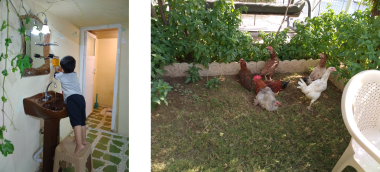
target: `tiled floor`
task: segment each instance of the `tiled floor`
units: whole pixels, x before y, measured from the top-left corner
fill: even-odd
[[[113,135],[89,129],[87,131],[87,141],[91,142],[93,151],[92,156],[92,161],[95,172],[127,172],[129,167],[129,138],[115,135]],[[64,172],[70,172],[74,171],[74,167],[70,169],[65,169]]]
[[[93,111],[87,118],[86,123],[87,127],[89,127],[95,129],[107,131],[111,131],[111,126],[112,116],[107,114],[109,114],[109,112],[105,112],[107,108],[107,107],[98,106],[100,107],[97,109],[93,109]],[[103,113],[100,112],[104,111],[103,112]]]
[[[110,132],[111,120],[111,116],[104,113],[103,115],[99,113],[106,107],[99,107],[99,110],[94,110],[92,114],[88,117],[86,122],[87,126],[87,141],[91,142],[93,152],[92,155],[92,161],[95,172],[129,172],[129,138],[116,135],[112,135],[101,131],[104,130]],[[70,168],[67,168],[62,171],[66,172],[75,172],[74,167]],[[69,135],[74,137],[74,132]]]

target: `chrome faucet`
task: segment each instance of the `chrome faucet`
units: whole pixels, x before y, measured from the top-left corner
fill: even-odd
[[[57,87],[55,82],[53,81],[51,81],[48,85],[46,89],[45,96],[45,98],[41,100],[45,101],[49,100],[51,97],[51,96],[47,94],[48,90],[49,87],[51,83],[55,83],[54,84],[55,89]]]

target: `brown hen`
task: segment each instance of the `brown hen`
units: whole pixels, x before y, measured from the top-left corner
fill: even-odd
[[[247,67],[247,66],[246,62],[242,59],[239,60],[239,61],[241,68],[239,72],[239,76],[241,85],[246,88],[250,91],[251,91],[252,85],[252,80],[250,79],[251,77],[251,72]]]
[[[260,75],[256,75],[254,78],[254,84],[255,82],[256,91],[255,89],[256,94],[264,87],[264,84],[270,88],[274,93],[278,93],[280,91],[284,90],[287,86],[289,84],[289,80],[288,82],[276,80],[277,81],[268,81],[270,80],[261,81],[261,77]]]
[[[267,80],[267,78],[266,76],[269,75],[269,79],[272,80],[271,78],[279,64],[279,61],[272,47],[270,46],[267,47],[267,48],[270,52],[270,60],[269,58],[265,65],[261,73],[261,75],[264,75],[265,77],[265,80]]]
[[[324,74],[326,71],[326,55],[323,53],[319,53],[319,55],[321,59],[319,63],[314,69],[311,73],[309,77],[306,77],[302,78],[304,82],[310,85],[314,80],[321,79]]]

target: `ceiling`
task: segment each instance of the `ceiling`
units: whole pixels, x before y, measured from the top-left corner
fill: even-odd
[[[67,20],[75,26],[79,28],[82,27],[94,26],[108,24],[120,23],[125,22],[129,22],[129,0],[29,0],[25,3],[34,3],[46,9],[48,8],[50,12]],[[82,18],[82,14],[78,6],[80,7],[84,13]],[[75,1],[78,5],[75,4]],[[49,8],[50,5],[52,6]]]
[[[111,29],[92,30],[88,31],[95,35],[98,39],[111,38],[118,38],[118,28],[113,28]]]

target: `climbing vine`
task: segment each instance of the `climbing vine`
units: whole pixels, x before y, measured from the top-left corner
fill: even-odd
[[[26,55],[23,56],[20,49],[20,54],[17,55],[10,60],[9,55],[10,53],[9,48],[12,43],[12,38],[9,34],[10,25],[9,18],[10,9],[10,5],[12,5],[18,17],[20,18],[20,16],[13,4],[11,0],[6,0],[6,4],[7,16],[6,20],[3,21],[1,25],[0,32],[4,30],[6,31],[5,46],[5,54],[1,53],[0,57],[0,61],[4,59],[4,68],[1,72],[3,76],[2,89],[2,94],[1,98],[2,104],[1,112],[3,121],[2,125],[0,128],[0,151],[5,157],[9,154],[12,154],[14,150],[14,147],[10,140],[5,139],[3,133],[7,131],[5,124],[5,116],[11,122],[11,126],[13,126],[15,130],[17,130],[13,122],[8,115],[4,110],[5,104],[9,98],[6,91],[5,86],[5,79],[8,75],[7,64],[8,66],[8,61],[11,63],[12,71],[14,74],[19,68],[21,77],[22,77],[23,73],[26,68],[30,68],[31,66],[29,62],[29,57]],[[21,36],[24,34],[26,29],[22,21],[21,23],[21,28],[17,29]],[[27,25],[30,21],[29,15],[26,20]],[[11,108],[13,114],[13,108],[11,102],[9,101]],[[28,14],[25,9],[22,2],[21,4],[27,15]],[[29,37],[25,37],[25,41],[29,41]],[[16,60],[16,63],[13,62]]]
[[[16,14],[21,22],[21,28],[17,29],[21,36],[23,36],[26,30],[25,26],[18,12],[13,4],[12,0],[5,0],[7,13],[7,19],[1,22],[0,23],[1,27],[0,28],[0,32],[6,30],[7,35],[5,39],[5,54],[3,53],[0,54],[0,63],[3,58],[5,62],[4,69],[0,69],[3,76],[2,88],[2,94],[1,98],[2,104],[1,112],[3,121],[2,125],[0,128],[0,151],[5,157],[9,154],[12,154],[14,150],[14,147],[10,140],[5,139],[3,133],[8,131],[5,125],[5,116],[11,122],[11,126],[13,126],[15,131],[17,130],[12,120],[4,110],[5,104],[9,98],[9,97],[5,88],[5,79],[7,75],[8,77],[7,64],[8,60],[11,64],[13,74],[14,73],[19,70],[22,79],[25,68],[31,68],[31,65],[29,61],[29,56],[21,54],[22,48],[20,49],[20,53],[15,56],[11,59],[9,58],[10,54],[9,48],[12,43],[12,38],[9,34],[9,30],[11,26],[9,23],[9,19],[10,5],[12,6]],[[21,7],[25,12],[27,16],[24,23],[29,24],[30,20],[28,13],[25,8],[23,4],[23,0],[21,0]],[[83,19],[83,12],[76,1],[72,0],[80,10],[82,14]],[[9,101],[11,108],[12,115],[14,113],[12,105],[10,101]],[[25,42],[30,40],[28,36],[25,36]],[[51,6],[44,11],[46,12]],[[53,4],[57,1],[54,0]],[[42,36],[40,33],[40,38]]]

